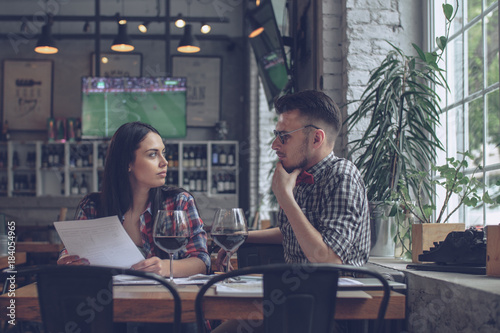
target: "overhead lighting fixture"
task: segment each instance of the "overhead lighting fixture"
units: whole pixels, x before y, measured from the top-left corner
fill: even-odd
[[[186,26],[186,21],[183,19],[182,14],[179,13],[175,22],[175,26],[179,28],[182,28]]]
[[[246,18],[249,25],[249,32],[248,37],[250,38],[254,38],[261,34],[264,30],[264,28],[252,15],[247,13]]]
[[[34,50],[38,53],[43,54],[54,54],[58,52],[58,50],[55,44],[55,42],[51,34],[51,27],[52,23],[50,19],[42,28],[42,32]]]
[[[192,26],[188,23],[184,28],[184,33],[182,38],[181,39],[177,48],[177,52],[178,51],[182,53],[195,53],[200,51],[201,49],[199,45],[199,43],[195,36],[192,33]]]
[[[211,26],[208,24],[204,22],[203,21],[201,27],[200,31],[204,34],[208,34],[211,30]]]
[[[138,26],[139,31],[142,33],[147,33],[148,29],[148,26],[150,22],[144,22]]]
[[[129,52],[134,50],[134,47],[131,42],[128,36],[127,31],[127,27],[126,23],[124,24],[120,24],[119,22],[118,27],[118,34],[116,38],[115,38],[111,47],[112,51],[123,52]],[[121,22],[122,20],[118,21]]]

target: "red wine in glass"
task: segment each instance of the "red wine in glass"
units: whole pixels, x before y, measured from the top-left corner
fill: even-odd
[[[153,235],[154,243],[161,249],[169,254],[170,260],[170,281],[173,281],[173,255],[187,245],[190,237],[190,227],[186,211],[178,210],[159,210],[156,215],[153,230]]]
[[[227,252],[227,256],[226,273],[229,269],[229,265],[231,256],[247,238],[248,234],[246,220],[242,208],[233,208],[231,209],[218,209],[216,212],[211,230],[211,235],[215,243],[217,244]]]

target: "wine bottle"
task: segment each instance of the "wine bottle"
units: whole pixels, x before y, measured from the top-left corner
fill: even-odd
[[[188,148],[186,147],[184,147],[183,152],[183,164],[182,162],[183,167],[188,168],[190,163],[189,162],[189,155]]]
[[[88,193],[88,186],[87,181],[85,175],[86,174],[82,174],[82,179],[79,191],[79,193],[84,195]]]
[[[213,194],[217,194],[218,190],[217,178],[215,174],[212,176],[211,193]]]
[[[73,174],[73,177],[71,187],[71,194],[74,195],[78,195],[80,190],[79,187],[79,186],[76,175],[77,174]]]
[[[231,146],[227,157],[227,164],[230,166],[234,166],[235,164],[235,147],[233,146]]]
[[[223,145],[220,149],[219,156],[219,164],[222,165],[227,165],[227,154]]]
[[[224,180],[222,174],[219,173],[218,175],[217,184],[217,193],[224,193],[225,186],[224,185]]]
[[[199,147],[196,147],[195,158],[195,166],[197,167],[201,167],[202,165],[202,157],[201,146],[197,146]]]
[[[196,159],[195,148],[193,145],[189,150],[189,167],[195,167],[196,165]]]
[[[198,172],[196,178],[196,191],[200,192],[203,191],[202,172]]]
[[[215,166],[219,165],[219,155],[218,150],[216,145],[213,145],[212,148],[212,165]]]

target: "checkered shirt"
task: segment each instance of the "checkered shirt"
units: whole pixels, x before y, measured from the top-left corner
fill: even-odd
[[[336,157],[333,152],[307,171],[313,175],[315,184],[298,184],[294,189],[294,198],[311,224],[322,234],[324,242],[340,257],[344,264],[362,266],[367,262],[370,250],[369,215],[368,203],[364,184],[360,174],[355,165],[350,161]],[[278,217],[280,228],[284,238],[283,242],[286,262],[291,263],[305,263],[309,261],[302,251],[284,211],[280,209]]]

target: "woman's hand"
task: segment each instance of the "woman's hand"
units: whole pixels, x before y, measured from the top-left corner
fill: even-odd
[[[65,255],[61,257],[60,257],[57,262],[58,265],[88,265],[91,263],[85,258],[80,258],[79,256],[75,255]]]
[[[144,260],[139,262],[131,267],[132,269],[137,270],[148,272],[155,273],[162,276],[168,276],[170,272],[168,260],[163,260],[156,256]]]

